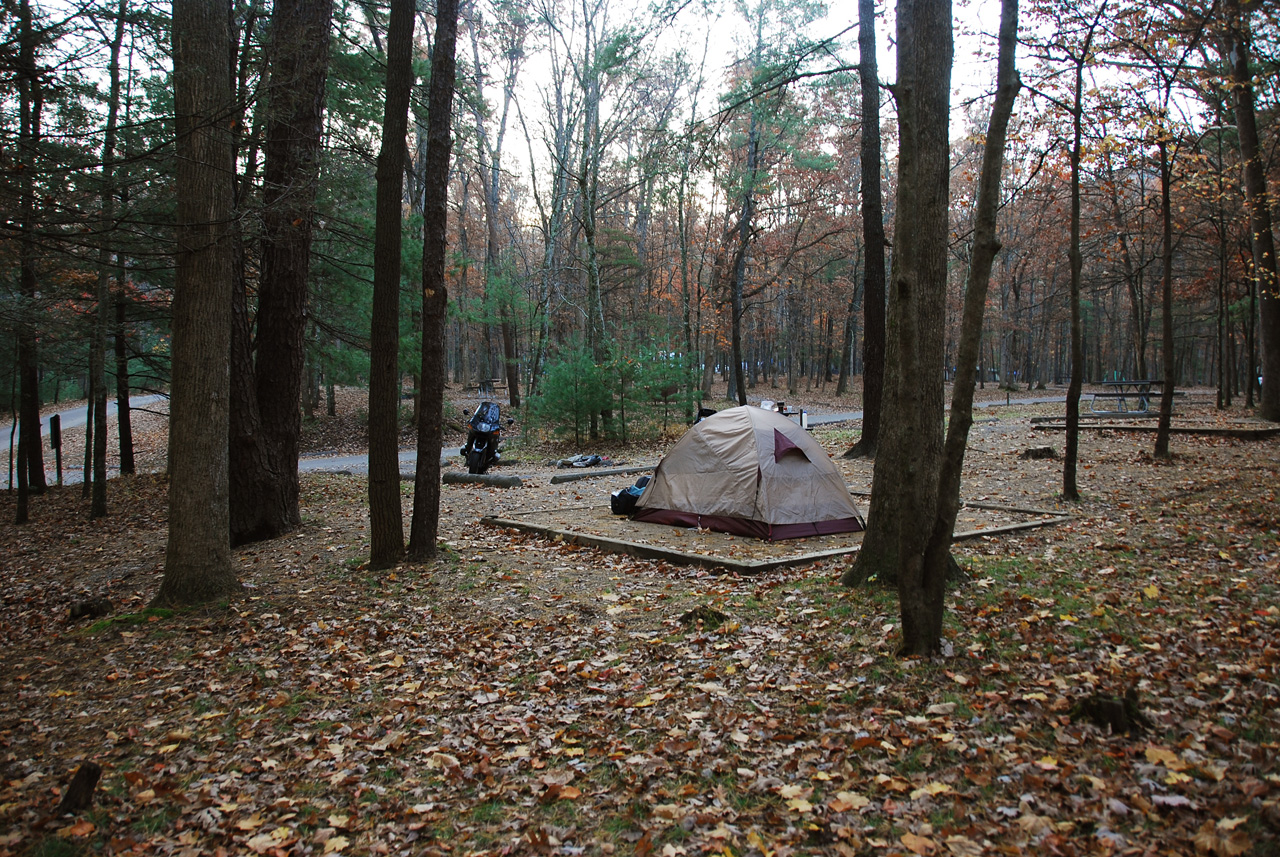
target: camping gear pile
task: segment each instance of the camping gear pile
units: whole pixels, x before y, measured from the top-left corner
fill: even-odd
[[[646,475],[640,477],[634,485],[615,491],[611,495],[610,505],[612,514],[619,515],[630,514],[635,508],[637,502],[652,477]]]

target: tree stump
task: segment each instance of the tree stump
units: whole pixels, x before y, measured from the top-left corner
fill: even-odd
[[[1139,707],[1136,687],[1130,687],[1122,697],[1110,696],[1100,693],[1094,693],[1074,705],[1069,712],[1072,721],[1085,719],[1102,729],[1109,728],[1112,734],[1142,733],[1154,726],[1152,722]]]
[[[679,622],[688,629],[700,624],[706,631],[714,631],[727,621],[729,617],[722,612],[707,605],[700,605],[679,616]]]
[[[107,597],[99,596],[76,602],[69,608],[69,620],[73,621],[83,619],[96,619],[109,615],[113,609],[113,604]]]
[[[84,762],[76,771],[58,807],[59,814],[76,813],[86,810],[92,805],[94,791],[103,769],[97,764],[92,762]]]

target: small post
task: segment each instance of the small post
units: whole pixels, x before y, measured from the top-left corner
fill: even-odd
[[[1006,404],[1007,406],[1011,404],[1011,394],[1007,389],[1006,394]]]
[[[60,415],[55,414],[50,417],[50,444],[55,454],[57,481],[56,483],[60,488],[63,484],[63,475],[61,451]]]

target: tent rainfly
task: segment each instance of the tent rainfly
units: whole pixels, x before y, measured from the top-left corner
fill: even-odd
[[[800,426],[778,413],[753,406],[740,406],[716,413],[693,426],[662,460],[636,505],[634,520],[715,530],[773,540],[861,531],[865,526],[841,474],[823,448]]]

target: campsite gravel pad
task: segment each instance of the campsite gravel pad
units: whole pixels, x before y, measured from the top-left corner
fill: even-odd
[[[625,517],[612,515],[606,507],[575,506],[504,514],[488,521],[499,526],[509,526],[554,538],[558,535],[568,540],[575,536],[586,536],[620,543],[619,550],[634,545],[721,559],[734,563],[751,563],[784,560],[803,562],[813,554],[856,550],[862,542],[863,533],[849,533],[772,542],[710,531],[633,521]],[[1031,509],[1010,510],[986,508],[985,502],[982,508],[962,508],[956,527],[956,533],[980,531],[1053,518],[1053,513],[1037,514]],[[867,497],[854,497],[865,515]]]

